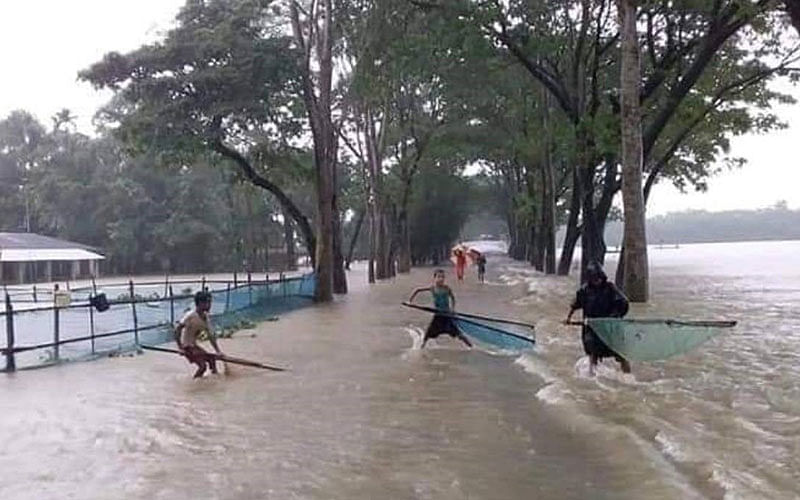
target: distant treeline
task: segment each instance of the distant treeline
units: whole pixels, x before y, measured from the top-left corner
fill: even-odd
[[[715,212],[696,210],[672,213],[647,219],[647,236],[649,244],[666,244],[771,240],[787,240],[800,239],[800,210],[791,210],[782,202],[773,207],[759,210],[742,210]],[[605,233],[607,246],[618,246],[622,240],[622,222],[614,221],[608,223]]]
[[[789,240],[800,239],[800,210],[790,210],[784,201],[772,207],[756,210],[741,210],[717,212],[694,210],[673,213],[649,218],[647,224],[647,237],[650,244],[662,244],[747,241],[772,240]],[[466,240],[477,239],[484,235],[508,239],[508,228],[500,217],[486,213],[472,215],[462,231],[462,238]],[[605,231],[605,241],[608,247],[618,247],[622,239],[622,221],[609,221]],[[563,226],[558,234],[559,246],[563,241],[564,233]]]

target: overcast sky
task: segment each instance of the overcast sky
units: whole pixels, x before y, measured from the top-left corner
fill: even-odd
[[[109,98],[108,94],[95,91],[88,85],[76,80],[77,72],[98,60],[108,51],[128,51],[155,39],[167,28],[184,0],[5,0],[0,0],[0,67],[3,71],[0,80],[0,119],[16,108],[29,110],[49,126],[49,118],[63,107],[69,108],[78,118],[79,128],[91,132],[91,118],[97,108]],[[747,136],[734,139],[732,154],[748,158],[749,164],[742,169],[724,173],[711,180],[707,193],[682,194],[667,184],[658,185],[653,192],[647,211],[651,215],[692,208],[714,210],[759,208],[772,205],[779,200],[786,200],[791,208],[800,208],[800,146],[800,105],[779,108],[779,115],[791,124],[788,129],[765,136]],[[793,93],[800,98],[800,90],[794,88]]]

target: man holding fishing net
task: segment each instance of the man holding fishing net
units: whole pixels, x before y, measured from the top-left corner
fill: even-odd
[[[213,373],[217,374],[216,359],[223,355],[218,345],[209,320],[209,312],[211,308],[212,294],[205,290],[196,292],[194,297],[195,309],[187,312],[174,329],[175,339],[179,349],[189,362],[199,366],[193,377],[198,378],[203,376],[207,368]],[[207,332],[208,338],[217,355],[208,352],[198,345],[199,338],[203,331]]]
[[[587,266],[585,273],[586,281],[577,293],[564,324],[573,324],[571,318],[575,310],[582,309],[584,318],[622,317],[627,314],[629,307],[629,302],[622,292],[612,283],[608,281],[607,277],[601,265],[595,262],[591,262]],[[585,353],[590,357],[590,374],[594,375],[598,361],[606,357],[614,357],[620,364],[623,373],[630,373],[631,369],[629,362],[617,353],[611,350],[595,332],[589,326],[584,323],[582,333],[582,341]]]

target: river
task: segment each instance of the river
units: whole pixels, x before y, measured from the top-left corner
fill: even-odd
[[[231,366],[226,374],[192,381],[190,367],[180,358],[154,353],[67,364],[0,377],[0,497],[14,499],[111,498],[438,499],[796,498],[799,494],[800,390],[795,372],[800,360],[800,263],[798,242],[684,246],[652,251],[652,303],[634,307],[631,315],[737,319],[741,325],[682,357],[664,362],[635,365],[633,376],[623,376],[607,361],[594,379],[586,376],[577,331],[560,324],[576,285],[575,278],[546,277],[496,254],[489,257],[488,283],[479,286],[472,271],[464,283],[453,283],[460,310],[512,316],[537,322],[537,351],[521,356],[466,349],[451,339],[436,340],[424,351],[415,348],[429,316],[398,306],[413,287],[429,282],[431,269],[419,269],[388,282],[367,286],[363,268],[350,274],[351,293],[330,305],[296,310],[221,342],[228,353],[290,366],[291,372],[278,374]]]

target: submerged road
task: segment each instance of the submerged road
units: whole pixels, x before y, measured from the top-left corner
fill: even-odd
[[[350,273],[351,293],[332,304],[297,310],[221,341],[226,353],[292,367],[289,373],[273,373],[232,365],[228,374],[191,380],[191,367],[179,357],[156,353],[76,363],[0,377],[0,499],[178,499],[182,498],[255,499],[515,499],[690,498],[694,495],[660,458],[636,448],[622,427],[601,428],[587,417],[571,417],[534,397],[546,382],[524,371],[514,357],[463,348],[457,341],[444,337],[423,352],[413,348],[430,316],[399,306],[412,288],[429,282],[431,269],[415,269],[412,274],[368,287],[363,270]],[[528,293],[526,283],[500,282],[491,266],[488,285],[479,285],[471,273],[465,284],[453,284],[460,309],[505,314],[535,321],[540,313],[534,305],[515,305],[513,300]]]

